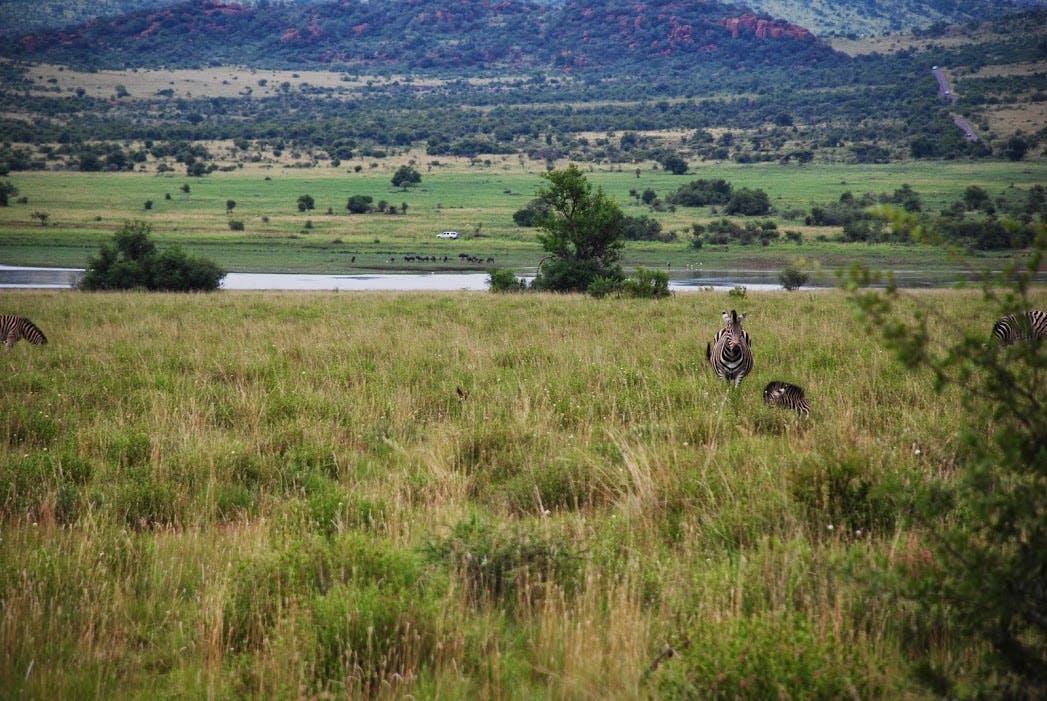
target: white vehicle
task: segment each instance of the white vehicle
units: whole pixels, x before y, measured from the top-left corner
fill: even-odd
[[[438,238],[447,239],[456,239],[459,237],[459,233],[455,231],[445,231],[438,234],[437,235]]]

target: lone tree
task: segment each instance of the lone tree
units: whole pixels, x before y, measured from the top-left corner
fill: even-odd
[[[9,206],[9,198],[12,197],[17,196],[19,191],[13,184],[6,180],[0,180],[0,206],[4,207]]]
[[[394,187],[400,187],[405,190],[412,185],[418,185],[421,181],[421,175],[414,167],[407,165],[401,165],[392,178],[391,182]]]
[[[541,175],[549,183],[538,190],[539,213],[534,222],[541,232],[538,237],[548,255],[544,260],[532,285],[534,289],[565,292],[572,291],[585,291],[596,281],[620,283],[624,276],[620,263],[624,229],[624,215],[620,207],[599,188],[594,190],[581,171],[571,163],[566,169],[552,171]]]
[[[145,221],[128,222],[114,235],[113,244],[102,244],[98,256],[90,259],[86,272],[79,285],[83,290],[111,290],[143,288],[156,291],[210,291],[218,288],[225,272],[210,260],[188,255],[176,247],[158,253],[155,244],[149,239],[150,227]]]

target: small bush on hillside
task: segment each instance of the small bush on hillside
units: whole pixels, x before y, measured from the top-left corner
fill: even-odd
[[[140,221],[126,222],[124,227],[114,235],[113,245],[103,244],[97,256],[90,259],[86,272],[79,285],[82,290],[113,290],[141,288],[156,291],[210,291],[218,289],[225,272],[209,259],[190,256],[177,247],[158,253],[155,244],[149,239],[150,225]]]

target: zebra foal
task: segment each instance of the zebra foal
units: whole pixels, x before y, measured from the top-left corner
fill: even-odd
[[[1008,346],[1016,343],[1044,339],[1047,335],[1047,313],[1041,310],[1031,310],[1007,315],[997,320],[993,327],[992,334],[1001,346]]]
[[[742,379],[752,371],[753,361],[750,336],[741,326],[746,314],[738,315],[735,310],[721,312],[725,326],[719,330],[711,343],[707,343],[707,359],[718,377],[738,387]]]
[[[802,388],[787,382],[777,381],[772,381],[765,386],[763,394],[765,403],[770,406],[789,408],[804,416],[808,416],[810,409],[808,401]]]
[[[15,315],[0,315],[0,338],[4,339],[5,349],[10,350],[19,339],[24,339],[33,344],[46,344],[47,340],[42,331],[27,318]]]

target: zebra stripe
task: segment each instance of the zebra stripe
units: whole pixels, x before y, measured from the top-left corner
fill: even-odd
[[[751,350],[751,340],[747,332],[743,330],[741,324],[746,315],[739,315],[732,309],[729,315],[725,310],[722,315],[725,326],[718,331],[712,343],[707,344],[707,358],[717,376],[728,382],[733,382],[735,387],[738,387],[742,379],[753,370],[753,356]]]
[[[0,315],[0,338],[5,339],[5,348],[9,350],[19,339],[24,339],[33,344],[46,344],[47,340],[42,331],[27,318],[15,315]]]
[[[772,381],[766,385],[763,394],[765,403],[769,406],[789,408],[805,416],[809,415],[810,407],[803,389],[790,383],[779,381]]]
[[[1041,310],[1032,310],[1007,315],[998,319],[991,332],[1001,346],[1007,346],[1020,342],[1038,340],[1047,337],[1047,313]]]

